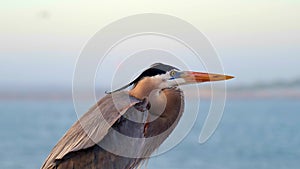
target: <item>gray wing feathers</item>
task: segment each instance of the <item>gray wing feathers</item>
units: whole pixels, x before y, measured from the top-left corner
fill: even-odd
[[[107,133],[110,128],[128,109],[140,101],[137,99],[129,96],[128,92],[123,91],[115,93],[111,95],[107,95],[97,103],[75,123],[67,132],[57,144],[53,149],[43,165],[42,169],[51,168],[55,165],[55,161],[63,158],[68,153],[88,148],[93,146],[102,140]]]

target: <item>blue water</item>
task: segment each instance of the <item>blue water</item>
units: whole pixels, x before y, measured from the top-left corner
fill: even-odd
[[[181,143],[171,150],[164,154],[150,159],[147,168],[152,169],[162,168],[163,169],[192,169],[196,168],[215,169],[251,169],[255,168],[262,169],[298,169],[300,165],[300,107],[299,100],[284,99],[282,100],[228,100],[226,106],[223,118],[215,134],[204,144],[198,144],[198,138],[202,123],[205,116],[199,116],[195,126],[189,134]],[[30,101],[18,100],[1,100],[0,105],[0,169],[28,169],[39,168],[52,148],[61,137],[77,118],[71,101],[61,100],[34,100]],[[209,103],[204,103],[206,107]]]

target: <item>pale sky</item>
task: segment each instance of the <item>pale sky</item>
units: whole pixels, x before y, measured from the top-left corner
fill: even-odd
[[[223,63],[225,72],[238,77],[235,83],[240,84],[266,82],[270,80],[300,78],[299,66],[300,62],[300,0],[233,0],[223,1],[219,0],[201,1],[160,1],[156,0],[148,1],[137,0],[133,1],[117,1],[49,0],[10,0],[12,1],[0,1],[0,86],[9,86],[13,85],[20,86],[49,86],[53,85],[60,86],[71,86],[73,72],[76,60],[81,50],[88,40],[99,30],[106,25],[123,17],[141,13],[159,13],[171,15],[182,19],[192,24],[205,34],[215,47]]]

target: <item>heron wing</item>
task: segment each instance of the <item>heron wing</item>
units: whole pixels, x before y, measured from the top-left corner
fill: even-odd
[[[108,131],[115,122],[130,108],[141,101],[131,96],[125,91],[119,92],[107,95],[96,103],[90,110],[86,113],[70,128],[53,149],[47,158],[42,168],[50,168],[47,166],[52,166],[56,160],[60,160],[66,155],[71,152],[73,152],[91,147],[100,142],[108,132]]]

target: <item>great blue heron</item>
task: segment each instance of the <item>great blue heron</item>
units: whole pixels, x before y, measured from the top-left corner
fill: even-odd
[[[136,168],[156,150],[170,134],[178,123],[183,112],[184,102],[183,92],[177,87],[180,85],[213,81],[227,80],[233,78],[232,76],[186,71],[181,71],[175,67],[159,63],[156,63],[146,70],[132,82],[125,86],[115,91],[109,93],[101,99],[70,128],[53,149],[43,164],[42,169],[111,169],[131,169]],[[138,138],[136,139],[123,139],[120,135],[128,136],[128,138]],[[132,85],[132,89],[128,91],[122,90]],[[133,119],[139,119],[138,121]]]

